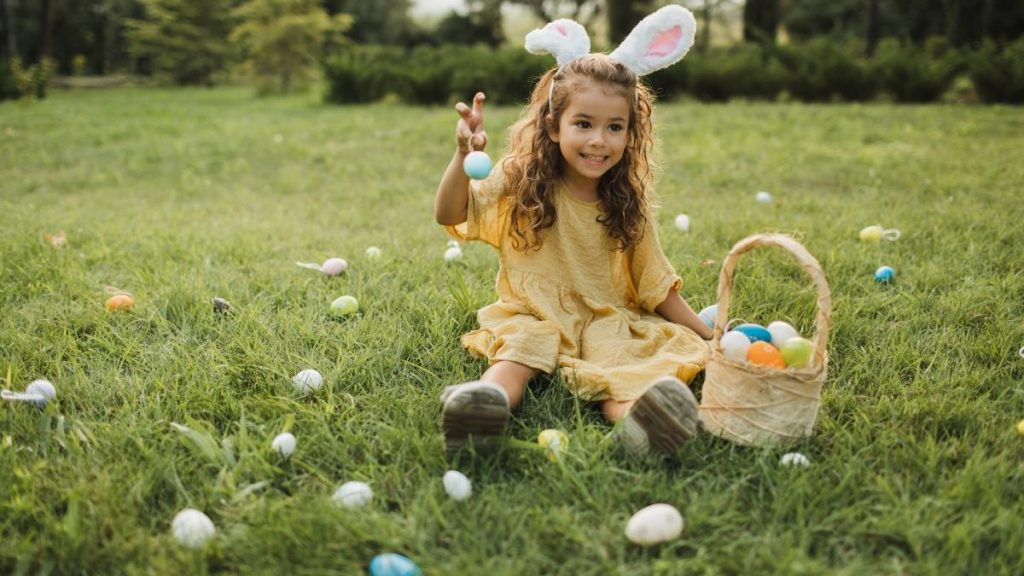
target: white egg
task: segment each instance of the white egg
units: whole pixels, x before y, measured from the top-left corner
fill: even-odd
[[[37,379],[29,384],[26,388],[25,392],[28,394],[38,394],[44,398],[35,402],[39,406],[44,406],[51,400],[55,399],[57,394],[56,390],[53,384],[47,380],[43,379]]]
[[[710,328],[714,327],[716,317],[718,310],[718,304],[713,304],[704,308],[698,313],[698,317]]]
[[[448,470],[443,477],[443,483],[445,490],[450,497],[457,501],[461,501],[470,497],[472,493],[472,485],[470,480],[462,473],[454,470]]]
[[[460,247],[456,246],[447,249],[444,254],[444,260],[447,262],[452,262],[460,259],[463,255]]]
[[[799,452],[791,452],[783,455],[780,460],[780,465],[785,466],[809,466],[810,462],[808,458]]]
[[[379,259],[382,255],[382,251],[379,247],[373,246],[369,246],[365,251],[365,255],[368,259],[375,260]]]
[[[179,544],[189,548],[200,548],[215,535],[216,529],[210,518],[199,510],[188,508],[177,513],[172,522],[172,532],[175,539]]]
[[[322,386],[323,380],[322,376],[316,369],[305,369],[293,376],[292,381],[297,391],[303,393],[307,393],[318,389]]]
[[[747,352],[752,342],[742,333],[734,330],[726,333],[720,338],[720,344],[723,354],[731,360],[738,362],[746,361]]]
[[[771,335],[771,344],[780,350],[785,342],[791,338],[801,336],[793,326],[786,322],[782,321],[773,321],[766,327]]]
[[[684,521],[680,512],[672,504],[658,503],[646,507],[638,511],[628,520],[625,530],[625,535],[631,542],[643,546],[649,546],[669,541],[679,537],[684,527]]]
[[[767,204],[772,202],[772,195],[768,192],[764,191],[760,191],[756,193],[755,198],[758,203]]]
[[[675,217],[675,227],[679,230],[685,232],[689,232],[691,227],[691,223],[689,215],[684,214],[680,214]]]
[[[362,507],[370,503],[373,497],[373,493],[370,487],[365,483],[357,481],[350,481],[340,486],[333,494],[332,499],[337,503],[347,508],[353,509]]]
[[[296,446],[296,439],[292,433],[285,432],[278,435],[273,439],[271,447],[283,457],[288,458],[294,453]]]
[[[451,239],[449,241],[448,239],[446,246],[449,248],[456,248],[460,247],[460,243],[457,240]]]
[[[320,267],[320,271],[326,275],[333,276],[338,275],[346,271],[348,266],[347,261],[341,258],[328,258]]]

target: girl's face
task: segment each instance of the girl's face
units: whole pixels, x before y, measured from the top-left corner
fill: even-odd
[[[558,143],[565,162],[565,177],[572,182],[596,186],[598,180],[622,159],[626,147],[630,112],[628,99],[607,86],[589,80],[581,83],[573,90],[568,107],[564,111],[560,119],[557,132],[548,131],[551,140]]]

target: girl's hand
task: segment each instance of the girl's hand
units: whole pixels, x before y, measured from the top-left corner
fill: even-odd
[[[460,116],[456,129],[456,140],[458,151],[466,155],[471,151],[482,151],[487,143],[487,136],[483,126],[483,103],[485,99],[485,93],[479,92],[474,96],[472,109],[462,102],[456,104],[455,109]]]

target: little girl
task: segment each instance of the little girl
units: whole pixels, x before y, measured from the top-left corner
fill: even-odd
[[[508,151],[487,179],[471,183],[461,167],[468,152],[485,148],[482,92],[476,95],[471,108],[459,102],[455,153],[442,178],[435,198],[435,217],[456,239],[485,241],[499,251],[498,301],[478,311],[479,329],[463,335],[462,344],[472,355],[485,358],[491,363],[480,380],[447,387],[442,396],[445,443],[449,455],[463,446],[471,435],[478,440],[500,435],[531,378],[558,370],[573,393],[599,403],[606,419],[618,423],[615,433],[630,453],[672,452],[697,431],[697,403],[686,384],[703,368],[711,331],[677,292],[682,283],[660,247],[651,206],[652,95],[638,77],[679,61],[692,44],[696,25],[689,11],[672,4],[645,18],[613,54],[589,54],[589,40],[583,27],[570,20],[558,20],[527,35],[527,50],[555,55],[559,65],[540,78],[522,118],[511,127]]]

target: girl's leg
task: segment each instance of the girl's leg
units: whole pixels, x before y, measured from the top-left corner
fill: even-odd
[[[442,425],[444,433],[446,453],[453,455],[467,445],[471,437],[476,437],[482,448],[489,444],[488,440],[499,436],[504,432],[511,410],[521,402],[526,385],[540,371],[512,361],[498,361],[491,365],[478,381],[449,386],[442,395]]]
[[[610,423],[615,423],[622,419],[635,403],[635,400],[627,401],[618,401],[609,399],[602,402],[601,409],[604,416]]]
[[[698,405],[690,389],[682,382],[674,377],[666,376],[657,380],[635,401],[623,401],[607,400],[602,403],[602,411],[607,419],[617,424],[613,432],[628,453],[637,456],[652,452],[671,454],[697,433],[700,427]]]
[[[526,386],[532,378],[538,375],[541,371],[513,361],[499,360],[491,365],[479,379],[486,381],[495,382],[505,389],[508,396],[509,410],[516,408],[521,402]]]

